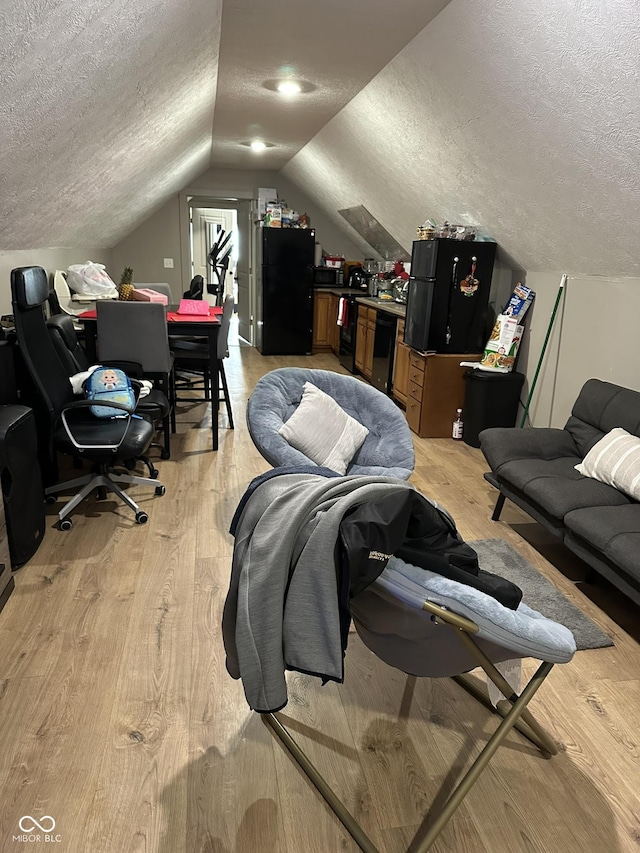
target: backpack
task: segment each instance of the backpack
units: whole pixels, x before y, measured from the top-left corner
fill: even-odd
[[[136,397],[130,379],[122,369],[103,367],[98,367],[87,379],[84,385],[86,399],[99,401],[120,403],[129,407],[132,412],[136,406]],[[119,409],[102,406],[93,406],[89,408],[95,416],[102,418],[127,417],[127,413]]]

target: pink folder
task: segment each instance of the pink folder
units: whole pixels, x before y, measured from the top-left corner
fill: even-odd
[[[196,300],[182,299],[179,304],[178,314],[183,315],[183,314],[192,315],[203,315],[205,316],[209,314],[209,305],[207,301],[203,300]]]

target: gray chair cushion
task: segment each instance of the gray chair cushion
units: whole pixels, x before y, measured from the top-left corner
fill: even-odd
[[[313,462],[289,444],[277,431],[290,416],[301,402],[304,383],[308,381],[332,397],[348,414],[367,427],[370,433],[346,470],[348,475],[379,475],[408,479],[413,470],[415,459],[411,434],[404,415],[386,395],[353,377],[322,370],[299,368],[282,368],[270,372],[258,380],[247,405],[247,425],[253,441],[263,457],[273,466],[314,466]]]
[[[503,606],[492,597],[473,588],[406,563],[393,556],[387,567],[374,583],[352,600],[351,611],[357,631],[363,641],[376,655],[389,664],[413,675],[435,677],[459,674],[477,666],[477,662],[449,627],[434,623],[430,614],[422,609],[423,601],[427,599],[475,622],[481,628],[476,637],[478,644],[494,663],[520,657],[531,657],[555,663],[569,662],[576,650],[575,641],[569,629],[543,616],[522,602],[516,611]]]
[[[564,521],[567,529],[589,544],[615,565],[619,566],[630,575],[640,581],[640,504],[630,503],[626,506],[603,506],[574,510],[566,515]]]

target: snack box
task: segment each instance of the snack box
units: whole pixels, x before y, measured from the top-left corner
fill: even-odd
[[[513,292],[502,313],[504,315],[512,316],[516,318],[521,322],[535,297],[535,293],[532,289],[525,286],[521,283],[517,283]]]
[[[515,317],[503,314],[498,316],[489,340],[485,346],[484,354],[480,362],[482,368],[505,373],[509,372],[513,369],[516,356],[523,332],[523,327]]]
[[[160,303],[166,305],[168,304],[168,298],[166,295],[154,290],[150,288],[134,288],[131,297],[132,300]]]

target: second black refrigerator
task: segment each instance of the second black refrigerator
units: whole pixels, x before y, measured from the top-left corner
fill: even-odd
[[[489,300],[496,247],[494,242],[461,241],[440,238],[414,242],[408,290],[404,342],[419,351],[442,353],[482,353],[490,329]]]
[[[258,309],[256,343],[258,350],[264,355],[302,355],[311,353],[313,320],[313,293],[312,270],[315,248],[315,233],[314,229],[275,228],[263,227],[258,242],[260,256],[258,260]]]

